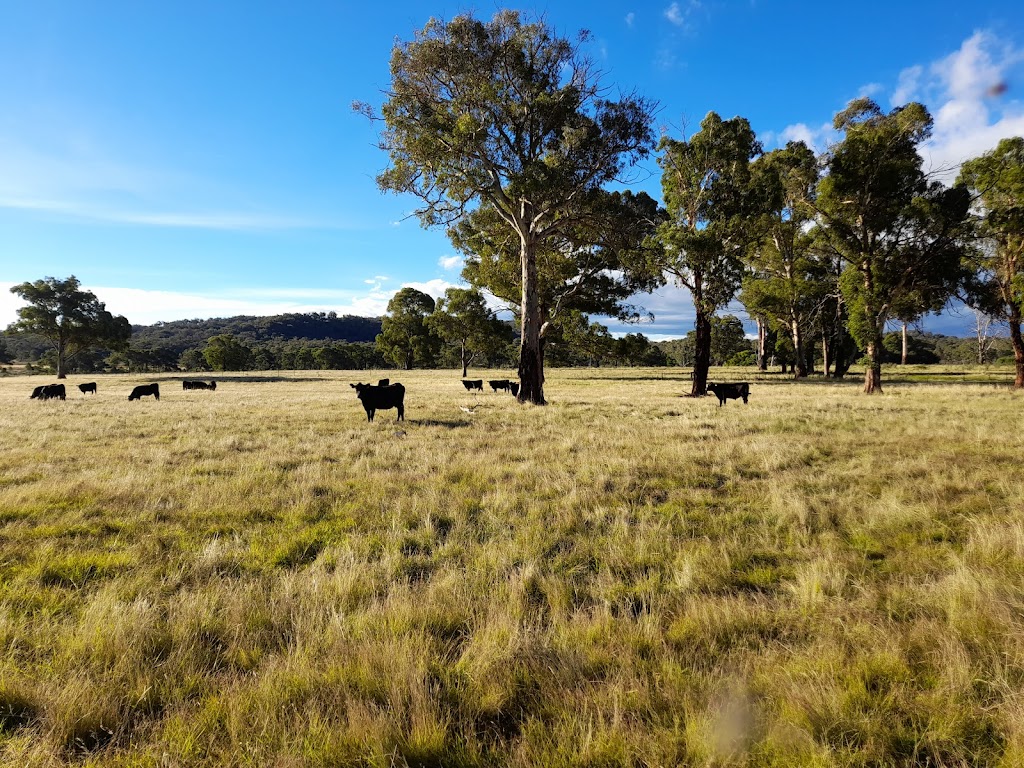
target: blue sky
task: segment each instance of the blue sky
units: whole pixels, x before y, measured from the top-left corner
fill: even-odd
[[[388,83],[388,60],[395,38],[407,39],[431,17],[449,18],[468,9],[488,18],[499,6],[395,1],[382,6],[345,2],[140,2],[136,0],[0,0],[0,260],[0,328],[13,321],[18,301],[8,290],[17,282],[74,274],[112,310],[137,324],[186,318],[317,310],[377,316],[397,289],[410,284],[437,295],[459,281],[459,263],[442,231],[425,231],[408,215],[416,200],[378,193],[373,179],[387,161],[374,147],[374,127],[349,109],[354,99],[379,105]],[[674,135],[697,126],[708,110],[747,117],[768,150],[794,137],[825,147],[833,114],[858,95],[869,94],[887,109],[912,99],[924,102],[936,118],[935,134],[924,152],[930,167],[949,167],[993,147],[1001,137],[1024,134],[1024,4],[1016,1],[811,3],[764,0],[598,3],[566,2],[516,7],[541,14],[563,34],[587,27],[594,35],[588,50],[604,70],[606,84],[659,101],[658,124]],[[642,327],[611,326],[615,333],[638,329],[654,338],[682,336],[693,327],[686,292],[668,288],[640,300],[657,318]],[[660,184],[653,158],[636,186],[660,197]],[[966,334],[967,319],[953,316],[930,327]],[[988,94],[998,82],[1008,85],[1003,95]]]

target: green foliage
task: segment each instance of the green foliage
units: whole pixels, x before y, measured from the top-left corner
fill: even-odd
[[[512,327],[497,318],[487,307],[484,297],[479,291],[470,289],[448,288],[444,297],[438,300],[432,314],[426,317],[426,325],[434,334],[458,349],[462,375],[466,375],[467,369],[475,360],[491,358],[498,354],[514,337]]]
[[[907,359],[907,364],[936,364],[942,362],[936,351],[934,343],[927,337],[917,334],[908,334],[907,339],[908,354]],[[883,337],[883,346],[886,353],[883,357],[884,362],[899,363],[902,359],[902,332],[890,332]]]
[[[728,361],[735,359],[745,360],[748,353],[753,355],[752,344],[746,337],[742,322],[732,314],[723,317],[712,316],[710,320],[710,348],[709,352],[711,364],[718,366],[729,364],[747,365],[747,362],[733,363]],[[657,343],[666,354],[668,363],[686,367],[693,367],[696,356],[696,331],[690,331],[685,338]]]
[[[91,348],[120,349],[126,347],[131,333],[131,327],[125,317],[112,315],[92,292],[81,290],[79,280],[73,275],[65,280],[49,277],[31,283],[27,282],[13,286],[10,290],[29,304],[17,310],[19,319],[7,327],[7,333],[34,335],[44,338],[56,355],[56,371],[58,378],[64,378],[69,364],[79,355]]]
[[[252,359],[252,351],[246,344],[229,334],[222,334],[209,338],[203,355],[210,369],[216,371],[241,371],[250,369]]]
[[[396,364],[406,369],[411,369],[416,365],[423,367],[431,367],[440,349],[441,340],[432,330],[426,319],[435,311],[435,303],[432,297],[410,286],[400,290],[389,302],[386,316],[383,321],[381,334],[377,336],[376,345],[383,355]]]

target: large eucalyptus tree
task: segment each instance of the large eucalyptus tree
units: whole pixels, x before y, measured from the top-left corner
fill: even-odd
[[[390,166],[376,179],[382,190],[414,194],[423,203],[417,212],[423,225],[452,226],[479,207],[488,208],[518,241],[521,294],[520,400],[543,404],[542,324],[537,255],[546,248],[551,253],[569,228],[582,233],[605,197],[604,185],[622,180],[624,171],[651,151],[653,102],[629,93],[614,101],[606,98],[599,72],[581,50],[588,33],[569,39],[558,36],[543,20],[526,20],[519,12],[505,9],[486,22],[464,13],[447,22],[432,20],[409,41],[395,43],[391,59],[391,86],[381,111],[386,126],[379,144],[390,156]],[[366,105],[357,105],[365,114],[374,115]]]
[[[661,139],[659,163],[662,169],[662,186],[668,217],[659,227],[659,239],[664,246],[660,267],[678,284],[690,290],[695,309],[695,345],[692,396],[705,395],[711,356],[711,317],[735,297],[743,276],[743,257],[757,231],[751,225],[760,203],[751,184],[751,162],[762,150],[746,118],[737,117],[724,121],[712,111],[703,120],[699,131],[688,140]]]
[[[889,319],[914,317],[941,309],[964,277],[961,265],[964,252],[963,239],[967,226],[969,195],[963,186],[949,188],[927,177],[918,147],[929,137],[933,121],[925,106],[913,102],[884,114],[874,101],[860,97],[835,116],[834,127],[843,133],[843,139],[826,153],[825,175],[819,186],[817,206],[825,244],[845,265],[840,285],[849,314],[849,331],[868,355],[864,392],[881,392],[882,337]]]
[[[1024,138],[1014,137],[1000,141],[995,149],[963,164],[959,179],[977,195],[979,231],[985,241],[978,250],[971,301],[980,309],[1007,320],[1015,359],[1015,388],[1024,388],[1024,339],[1020,330],[1024,313]]]
[[[763,204],[758,237],[754,242],[747,259],[748,272],[744,279],[740,299],[751,315],[767,318],[773,330],[787,335],[792,343],[795,361],[792,372],[797,379],[808,374],[808,345],[811,341],[811,326],[821,309],[828,291],[827,268],[814,246],[813,207],[819,175],[816,156],[803,142],[791,142],[784,148],[775,150],[758,158],[753,165],[753,184]]]

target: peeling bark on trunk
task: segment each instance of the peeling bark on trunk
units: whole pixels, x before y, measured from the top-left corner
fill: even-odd
[[[794,349],[796,362],[793,368],[794,379],[804,378],[808,375],[807,368],[806,357],[800,325],[796,319],[791,319],[791,336]]]
[[[1014,311],[1009,320],[1009,331],[1015,359],[1015,368],[1016,372],[1014,386],[1015,389],[1024,389],[1024,339],[1021,332],[1021,317],[1019,311]]]
[[[521,352],[518,372],[520,380],[519,402],[540,405],[546,404],[543,391],[543,349],[541,335],[541,317],[539,300],[536,255],[533,243],[524,234],[521,238],[521,262],[523,291],[521,309]]]
[[[867,394],[882,393],[881,374],[881,363],[880,358],[882,347],[881,333],[876,332],[874,338],[867,344],[867,355],[869,362],[865,372],[865,377],[864,392]]]
[[[57,379],[66,379],[66,349],[64,339],[62,338],[58,341],[57,358]]]
[[[823,366],[825,379],[830,377],[830,372],[831,360],[829,352],[829,343],[827,334],[824,330],[822,333],[823,355]]]
[[[767,339],[767,329],[764,321],[760,318],[756,318],[758,333],[758,342],[757,365],[758,370],[763,371],[767,371],[767,360],[765,351]]]
[[[877,310],[870,298],[874,296],[872,271],[870,261],[866,258],[861,265],[861,273],[863,277],[865,293],[864,311],[867,322],[871,329],[871,337],[867,344],[866,350],[869,361],[865,374],[864,393],[871,394],[882,391],[881,376],[881,358],[883,347],[882,331],[885,323],[880,323]]]
[[[907,364],[908,354],[908,339],[907,324],[905,321],[902,325],[902,337],[901,360],[901,366],[905,366]]]

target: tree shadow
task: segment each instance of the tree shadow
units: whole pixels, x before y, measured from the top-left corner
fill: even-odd
[[[449,429],[455,429],[468,427],[472,426],[473,422],[465,419],[414,419],[408,421],[409,424],[418,426],[429,427],[443,427]]]

